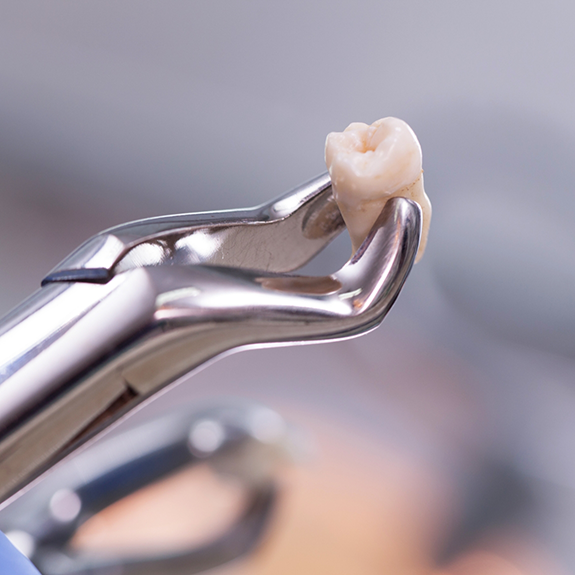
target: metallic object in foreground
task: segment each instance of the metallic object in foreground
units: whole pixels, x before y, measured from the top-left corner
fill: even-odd
[[[380,324],[395,300],[411,268],[420,242],[421,216],[418,205],[401,197],[389,201],[360,249],[340,271],[325,277],[296,276],[285,273],[304,265],[344,227],[331,193],[330,179],[326,174],[263,207],[243,211],[171,216],[127,224],[95,236],[64,261],[44,280],[43,287],[0,323],[0,501],[6,500],[51,466],[147,398],[212,358],[236,348],[299,342],[317,342],[356,336]]]
[[[0,529],[16,542],[24,543],[28,556],[43,575],[107,575],[120,572],[124,575],[190,575],[224,564],[250,552],[260,540],[272,516],[278,494],[277,477],[279,468],[290,459],[294,447],[289,428],[281,417],[269,408],[258,405],[229,404],[190,413],[178,413],[152,421],[96,445],[60,467],[46,479],[0,513]],[[143,544],[140,552],[80,551],[72,549],[70,543],[80,526],[107,507],[143,488],[178,471],[194,468],[205,463],[217,473],[242,486],[242,510],[222,531],[195,547],[152,553]],[[161,526],[156,525],[157,518],[150,517],[148,527],[152,533]]]

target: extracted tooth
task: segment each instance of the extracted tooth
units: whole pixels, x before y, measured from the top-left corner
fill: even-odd
[[[425,249],[431,216],[431,204],[423,188],[422,154],[420,145],[412,129],[402,120],[390,116],[374,122],[371,126],[363,123],[352,123],[342,132],[332,132],[326,137],[325,158],[331,179],[333,192],[351,237],[353,252],[357,250],[371,229],[388,199],[392,197],[403,197],[416,201],[422,209],[422,234],[416,261],[420,259]]]

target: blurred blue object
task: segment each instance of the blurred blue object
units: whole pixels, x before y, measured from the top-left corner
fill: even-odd
[[[2,572],[11,575],[39,575],[39,572],[21,552],[16,549],[16,548],[3,533],[0,533],[0,564],[2,567]]]

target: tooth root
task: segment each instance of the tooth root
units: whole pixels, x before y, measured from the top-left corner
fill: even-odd
[[[334,195],[350,234],[354,253],[365,239],[388,199],[392,197],[404,197],[414,200],[421,206],[423,219],[422,235],[416,261],[422,257],[426,246],[431,214],[431,204],[424,190],[423,184],[421,148],[415,135],[409,126],[401,120],[389,117],[374,122],[371,126],[361,123],[350,124],[343,133],[330,133],[326,140],[326,162],[332,181]]]

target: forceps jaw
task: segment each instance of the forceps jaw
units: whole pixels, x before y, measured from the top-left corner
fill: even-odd
[[[209,266],[199,266],[167,269],[147,268],[157,291],[155,319],[187,322],[199,317],[202,321],[237,320],[293,321],[320,322],[324,334],[326,322],[337,323],[341,335],[346,335],[342,322],[357,323],[364,321],[366,313],[381,316],[383,312],[381,305],[392,294],[397,296],[413,264],[413,252],[418,249],[421,223],[421,210],[415,202],[402,198],[394,198],[387,203],[367,238],[357,252],[341,270],[329,276],[303,276]]]
[[[142,338],[140,347],[126,354],[122,375],[132,388],[146,395],[189,372],[206,361],[230,350],[254,346],[317,342],[353,337],[376,327],[383,319],[395,301],[411,269],[418,248],[421,223],[420,206],[409,200],[398,198],[389,201],[358,253],[338,273],[323,277],[295,276],[283,274],[264,274],[258,271],[200,266],[187,269],[171,268],[167,274],[156,268],[147,269],[157,294],[152,328],[147,338]]]
[[[273,201],[252,209],[174,215],[150,218],[121,225],[102,232],[88,240],[50,272],[43,280],[42,285],[57,282],[75,281],[106,283],[115,275],[134,268],[161,265],[189,265],[206,264],[280,272],[292,271],[302,266],[312,258],[344,228],[343,220],[331,193],[331,183],[328,174],[322,174]]]

